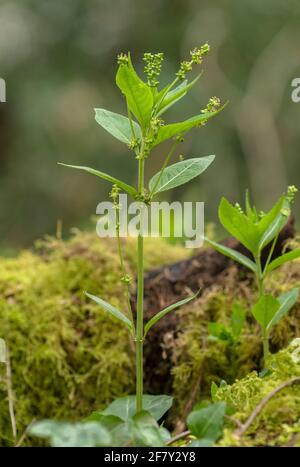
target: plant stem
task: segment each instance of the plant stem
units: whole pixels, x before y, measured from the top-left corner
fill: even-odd
[[[260,298],[263,296],[264,292],[264,272],[262,271],[261,260],[260,256],[256,256],[255,259],[258,269],[257,278],[259,297]],[[268,333],[264,330],[262,330],[263,353],[264,362],[264,366],[266,366],[266,362],[269,354],[269,340]],[[272,252],[271,255],[272,257]]]
[[[143,317],[144,311],[143,307],[144,297],[144,244],[144,240],[141,232],[138,237],[137,254],[137,307],[136,330],[136,411],[139,412],[143,410],[143,352],[144,330]],[[142,146],[139,160],[138,183],[138,192],[142,195],[144,191],[144,171],[143,144]],[[140,227],[142,233],[142,219]]]
[[[269,354],[269,339],[267,333],[263,333],[263,346],[264,364],[265,364]]]

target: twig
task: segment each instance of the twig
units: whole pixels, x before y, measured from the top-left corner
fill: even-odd
[[[235,435],[239,438],[243,436],[255,419],[270,400],[272,398],[279,392],[285,388],[294,384],[295,383],[300,383],[300,377],[296,377],[284,382],[277,387],[273,390],[265,397],[260,401],[244,424],[237,430],[236,429]]]
[[[172,444],[177,441],[185,438],[191,434],[192,433],[188,430],[186,431],[185,431],[176,435],[172,438],[166,443],[167,446]]]
[[[10,417],[11,421],[12,431],[14,439],[16,439],[17,433],[16,426],[16,422],[14,410],[13,399],[12,378],[10,359],[8,346],[7,348],[6,346],[6,381],[8,398],[9,410]]]
[[[33,419],[29,425],[27,426],[22,435],[16,444],[15,447],[19,447],[21,446],[23,442],[26,437],[29,430],[32,426],[35,423],[36,419]]]

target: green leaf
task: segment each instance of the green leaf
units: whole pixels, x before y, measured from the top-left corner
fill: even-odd
[[[246,190],[245,198],[245,202],[246,214],[249,219],[253,222],[254,222],[257,220],[256,211],[251,206],[250,199],[249,190]]]
[[[135,71],[129,57],[129,64],[120,64],[116,77],[116,83],[126,98],[128,106],[139,122],[144,130],[150,120],[153,106],[153,95],[150,88],[139,77]]]
[[[231,333],[222,323],[214,322],[209,322],[208,325],[208,330],[210,334],[220,340],[225,341],[233,342],[233,338]]]
[[[280,306],[276,313],[268,324],[267,329],[268,331],[284,317],[294,305],[297,302],[299,294],[299,288],[295,288],[290,291],[279,296],[277,299],[280,305]]]
[[[157,110],[157,115],[159,116],[161,115],[178,101],[185,96],[190,89],[194,86],[201,76],[202,72],[193,80],[193,81],[189,83],[185,80],[174,89],[166,93],[161,103],[159,99],[156,100],[160,103]],[[160,98],[164,95],[162,94]]]
[[[233,236],[237,239],[249,250],[255,255],[257,251],[257,246],[259,238],[258,235],[258,231],[256,227],[245,214],[241,213],[237,207],[233,206],[223,197],[219,206],[219,218],[222,224],[227,231]]]
[[[48,439],[52,447],[89,447],[108,446],[111,442],[111,436],[107,430],[97,422],[72,423],[48,420],[43,420],[45,421],[36,422],[28,431],[31,436],[36,436],[41,438]]]
[[[206,122],[206,121],[220,113],[224,108],[224,106],[214,112],[207,112],[193,117],[185,121],[161,126],[158,132],[156,140],[155,138],[154,146],[159,144],[162,142],[175,136],[183,134],[190,130],[194,127]]]
[[[134,442],[135,447],[162,447],[165,445],[164,438],[159,426],[154,418],[146,411],[142,411],[132,417],[132,419],[130,422],[130,430],[133,434]]]
[[[116,308],[107,302],[96,296],[85,292],[86,297],[87,296],[98,304],[106,311],[113,316],[122,322],[128,327],[131,332],[133,332],[133,325],[131,321],[120,311]]]
[[[124,396],[126,397],[119,398],[114,401],[104,410],[101,413],[105,415],[113,415],[118,417],[125,421],[134,416],[136,412],[136,396]],[[143,395],[143,410],[148,411],[155,420],[159,420],[170,408],[172,404],[173,398],[169,396],[163,395],[154,396],[150,395]]]
[[[188,159],[171,165],[164,170],[162,174],[159,172],[153,176],[149,183],[149,189],[151,193],[155,188],[154,194],[171,189],[184,184],[196,177],[206,170],[213,161],[216,156],[210,155],[210,156]]]
[[[269,213],[264,216],[260,221],[257,226],[259,233],[260,238],[259,243],[258,249],[260,251],[277,236],[287,222],[290,214],[290,209],[284,194],[272,209],[271,209]]]
[[[216,398],[216,394],[217,394],[219,388],[218,387],[216,383],[214,382],[212,382],[211,387],[211,397],[213,402],[215,402]]]
[[[244,255],[230,248],[212,241],[206,238],[205,239],[210,246],[220,253],[236,261],[249,269],[255,273],[257,272],[257,267],[255,263],[247,257]]]
[[[189,443],[187,447],[213,447],[214,442],[208,439],[202,439],[200,440],[194,440],[190,443]]]
[[[133,196],[133,197],[137,195],[137,192],[135,188],[117,179],[116,178],[105,173],[88,167],[82,166],[71,165],[62,163],[58,163],[58,165],[59,165],[84,171],[90,173],[110,182],[113,184],[115,184],[120,188],[128,193]]]
[[[133,138],[130,121],[127,117],[104,109],[98,108],[95,111],[95,119],[104,129],[115,137],[115,138],[128,145]],[[139,125],[134,121],[132,121],[135,137],[139,139],[141,138],[141,130]]]
[[[170,312],[188,303],[192,300],[197,296],[199,292],[198,293],[179,301],[172,304],[156,314],[146,323],[144,336],[145,336],[154,324],[161,319]]]
[[[189,415],[187,419],[187,423],[188,427],[192,434],[198,438],[207,440],[213,442],[217,440],[221,435],[224,422],[224,418],[226,410],[226,404],[223,402],[217,402],[205,408],[198,410],[192,411]]]
[[[238,304],[234,304],[232,308],[231,323],[231,327],[233,336],[237,339],[240,335],[245,322],[246,316],[245,310],[244,310],[242,306]]]
[[[263,331],[267,330],[269,324],[278,311],[280,307],[280,302],[272,296],[268,294],[261,296],[257,303],[252,307],[252,313],[256,320],[262,327]]]
[[[270,272],[277,268],[286,263],[294,260],[300,258],[300,249],[295,249],[277,258],[270,263],[267,268],[267,272]]]

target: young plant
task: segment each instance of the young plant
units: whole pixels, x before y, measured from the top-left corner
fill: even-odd
[[[217,322],[212,322],[208,323],[209,336],[211,340],[217,339],[219,340],[228,342],[232,347],[238,343],[245,321],[246,315],[245,311],[242,306],[237,303],[235,303],[232,308],[232,312],[231,316],[230,325],[226,327],[223,323]]]
[[[245,266],[255,274],[258,291],[258,299],[251,310],[254,317],[261,327],[264,359],[265,365],[269,354],[269,338],[272,327],[290,310],[297,300],[300,289],[296,288],[276,298],[265,292],[265,280],[269,274],[283,264],[300,257],[300,249],[295,249],[284,254],[273,260],[273,254],[280,232],[286,224],[291,212],[291,208],[297,189],[292,185],[288,190],[287,194],[283,194],[278,201],[268,213],[258,213],[255,207],[251,206],[248,194],[246,192],[245,213],[238,204],[233,206],[223,197],[219,206],[219,219],[226,230],[251,252],[252,259],[230,248],[207,239],[208,244],[219,252]],[[266,262],[262,264],[262,252],[269,244],[269,249]]]
[[[146,334],[155,323],[167,314],[192,300],[195,294],[171,305],[159,312],[144,326],[144,238],[141,232],[137,239],[137,310],[135,320],[131,308],[129,291],[131,279],[126,272],[119,230],[120,193],[124,192],[147,207],[158,194],[184,184],[204,172],[213,161],[214,156],[188,159],[169,165],[171,158],[188,131],[195,127],[202,127],[211,118],[215,116],[222,110],[219,99],[215,97],[210,99],[208,105],[198,114],[183,121],[168,124],[162,119],[163,113],[186,95],[189,90],[199,81],[200,74],[190,82],[185,78],[195,65],[200,65],[209,50],[208,44],[192,50],[190,60],[182,62],[176,76],[170,83],[159,89],[159,77],[163,60],[163,54],[144,53],[146,82],[142,80],[135,71],[129,54],[118,55],[118,68],[116,78],[116,83],[125,98],[127,113],[127,117],[101,108],[96,109],[95,121],[113,136],[127,146],[137,160],[138,181],[135,187],[101,171],[87,167],[61,164],[90,173],[113,184],[111,195],[116,209],[117,221],[116,235],[118,244],[122,274],[120,279],[126,287],[127,303],[127,314],[96,296],[86,292],[86,295],[100,305],[102,309],[122,322],[128,329],[135,343],[136,355],[136,412],[140,412],[144,409],[143,392],[143,347]],[[147,189],[145,185],[145,166],[151,155],[152,149],[167,140],[172,140],[172,145],[165,158],[160,171],[151,178]]]

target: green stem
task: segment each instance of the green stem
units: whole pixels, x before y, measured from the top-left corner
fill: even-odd
[[[269,354],[269,339],[267,334],[265,333],[263,333],[263,348],[264,362],[264,366],[266,366],[266,362]]]
[[[124,262],[124,260],[121,242],[120,233],[120,213],[119,215],[120,204],[119,204],[115,206],[116,208],[116,215],[117,227],[116,229],[117,237],[118,253],[120,262],[122,277],[123,281],[126,278],[127,274]],[[134,322],[132,310],[130,299],[130,286],[128,282],[125,285],[125,289],[127,305],[129,315],[132,322],[133,324]]]
[[[264,273],[262,270],[261,262],[261,258],[260,255],[256,257],[255,256],[255,260],[257,265],[258,271],[257,278],[259,297],[260,298],[263,296],[264,292]],[[266,366],[266,362],[269,354],[269,338],[268,333],[264,330],[262,330],[263,353],[264,361],[264,367]],[[272,257],[272,252],[270,252],[270,253]]]
[[[144,299],[144,240],[142,234],[139,234],[138,238],[137,253],[137,307],[136,330],[136,411],[139,412],[143,410],[143,347],[144,325],[143,321],[144,307],[143,305]],[[139,194],[143,195],[144,189],[144,166],[143,147],[141,150],[139,161],[139,171],[138,186]]]

